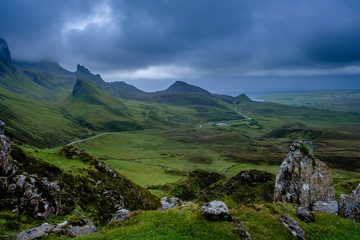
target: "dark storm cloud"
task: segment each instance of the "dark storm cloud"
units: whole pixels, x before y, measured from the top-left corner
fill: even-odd
[[[109,80],[143,79],[173,79],[197,79],[202,84],[207,78],[216,83],[219,79],[227,79],[228,83],[239,81],[246,82],[248,76],[312,76],[334,74],[360,74],[360,68],[360,5],[359,1],[326,0],[310,1],[275,0],[241,1],[237,0],[219,1],[212,0],[154,1],[137,0],[109,1],[60,1],[20,0],[18,1],[1,1],[0,14],[0,35],[7,40],[15,58],[35,59],[48,58],[58,61],[67,68],[74,69],[77,63],[84,64],[94,72],[102,73]]]

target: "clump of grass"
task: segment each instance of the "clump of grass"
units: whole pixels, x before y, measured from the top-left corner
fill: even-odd
[[[187,157],[187,161],[194,163],[203,164],[212,164],[214,160],[213,156],[205,152],[197,152],[192,154]]]

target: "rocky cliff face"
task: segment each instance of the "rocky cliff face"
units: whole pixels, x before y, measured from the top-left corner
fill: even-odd
[[[40,178],[35,174],[30,174],[19,169],[17,160],[10,160],[10,150],[11,144],[9,138],[4,135],[4,123],[0,121],[0,191],[1,195],[0,200],[0,210],[9,209],[18,214],[25,214],[35,218],[44,219],[59,214],[61,210],[61,190],[57,183],[49,181],[47,178]]]
[[[356,189],[353,190],[351,194],[347,195],[343,194],[340,197],[338,201],[339,207],[339,215],[352,220],[356,222],[360,222],[360,184],[359,184]]]
[[[11,58],[10,50],[9,49],[7,43],[4,39],[0,38],[0,72],[4,71],[5,69],[2,67],[1,62],[6,66],[10,68],[10,69],[14,69]]]
[[[302,142],[298,142],[290,146],[290,150],[280,167],[277,175],[275,184],[274,201],[279,201],[298,204],[307,207],[311,209],[314,204],[319,201],[322,201],[327,203],[335,201],[335,193],[332,181],[331,173],[326,164],[318,159],[315,159],[311,154],[311,150]]]
[[[58,153],[68,158],[80,160],[89,165],[89,169],[83,169],[86,176],[72,175],[62,171],[61,169],[55,166],[36,158],[25,152],[18,145],[11,146],[9,138],[5,136],[3,128],[4,124],[0,121],[0,210],[10,210],[15,213],[20,214],[24,214],[39,219],[45,219],[57,215],[65,215],[70,213],[74,210],[76,206],[80,206],[84,211],[88,211],[95,220],[103,224],[107,223],[117,210],[124,207],[131,210],[144,209],[144,210],[157,209],[160,205],[160,200],[148,191],[135,184],[106,165],[84,151],[70,146],[65,147]]]

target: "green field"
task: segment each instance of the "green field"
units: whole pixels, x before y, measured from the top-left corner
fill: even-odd
[[[259,98],[269,102],[281,103],[282,104],[298,106],[304,106],[323,109],[327,109],[337,111],[351,112],[355,112],[360,113],[360,90],[330,90],[328,91],[320,91],[299,93],[295,93],[289,94],[290,93],[265,95],[259,96]]]

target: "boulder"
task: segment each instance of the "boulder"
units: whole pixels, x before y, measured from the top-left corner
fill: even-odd
[[[313,222],[315,219],[315,215],[308,210],[307,208],[303,207],[296,206],[295,208],[296,210],[296,216],[303,221],[307,223]]]
[[[84,220],[85,222],[84,224],[70,225],[66,226],[65,231],[67,234],[68,235],[72,237],[76,237],[82,235],[86,235],[98,232],[98,230],[93,222],[89,220]]]
[[[344,194],[340,196],[339,201],[338,199],[339,209],[339,215],[346,218],[350,219],[356,222],[360,222],[360,184],[359,184],[356,189],[353,190],[351,194],[347,195]]]
[[[50,231],[54,229],[54,225],[46,223],[43,223],[43,224],[37,227],[33,228],[20,232],[17,237],[16,240],[29,240],[43,238],[47,237]]]
[[[229,211],[225,203],[216,200],[209,203],[203,205],[199,207],[200,210],[203,215],[207,218],[211,220],[217,220],[215,221],[222,220],[230,220],[231,218]]]
[[[130,216],[131,213],[132,212],[126,209],[121,209],[117,211],[112,218],[110,222],[110,223],[115,222],[121,222],[125,220]]]
[[[183,202],[180,198],[174,197],[165,197],[161,199],[161,202],[162,210],[164,210],[178,206],[181,206],[188,205],[188,202],[184,201]]]
[[[281,214],[281,216],[279,220],[290,232],[293,236],[299,239],[304,240],[305,240],[305,233],[303,229],[302,229],[297,221],[285,214]]]
[[[327,213],[331,214],[338,215],[338,202],[336,201],[327,202],[321,201],[317,201],[319,202],[314,203],[312,209],[314,212]]]
[[[82,220],[75,220],[72,224],[67,221],[59,224],[52,224],[44,223],[41,225],[34,228],[29,229],[22,232],[17,236],[16,240],[29,240],[43,238],[47,237],[50,233],[54,233],[62,235],[66,235],[72,237],[83,235],[91,234],[99,231],[94,224],[94,223],[89,220],[80,219]]]
[[[335,193],[332,180],[331,172],[325,163],[318,159],[315,159],[311,154],[311,152],[304,143],[300,141],[293,144],[290,148],[290,152],[289,152],[281,165],[276,178],[274,196],[274,202],[278,201],[298,204],[311,209],[314,203],[321,201],[330,203],[335,200]]]

